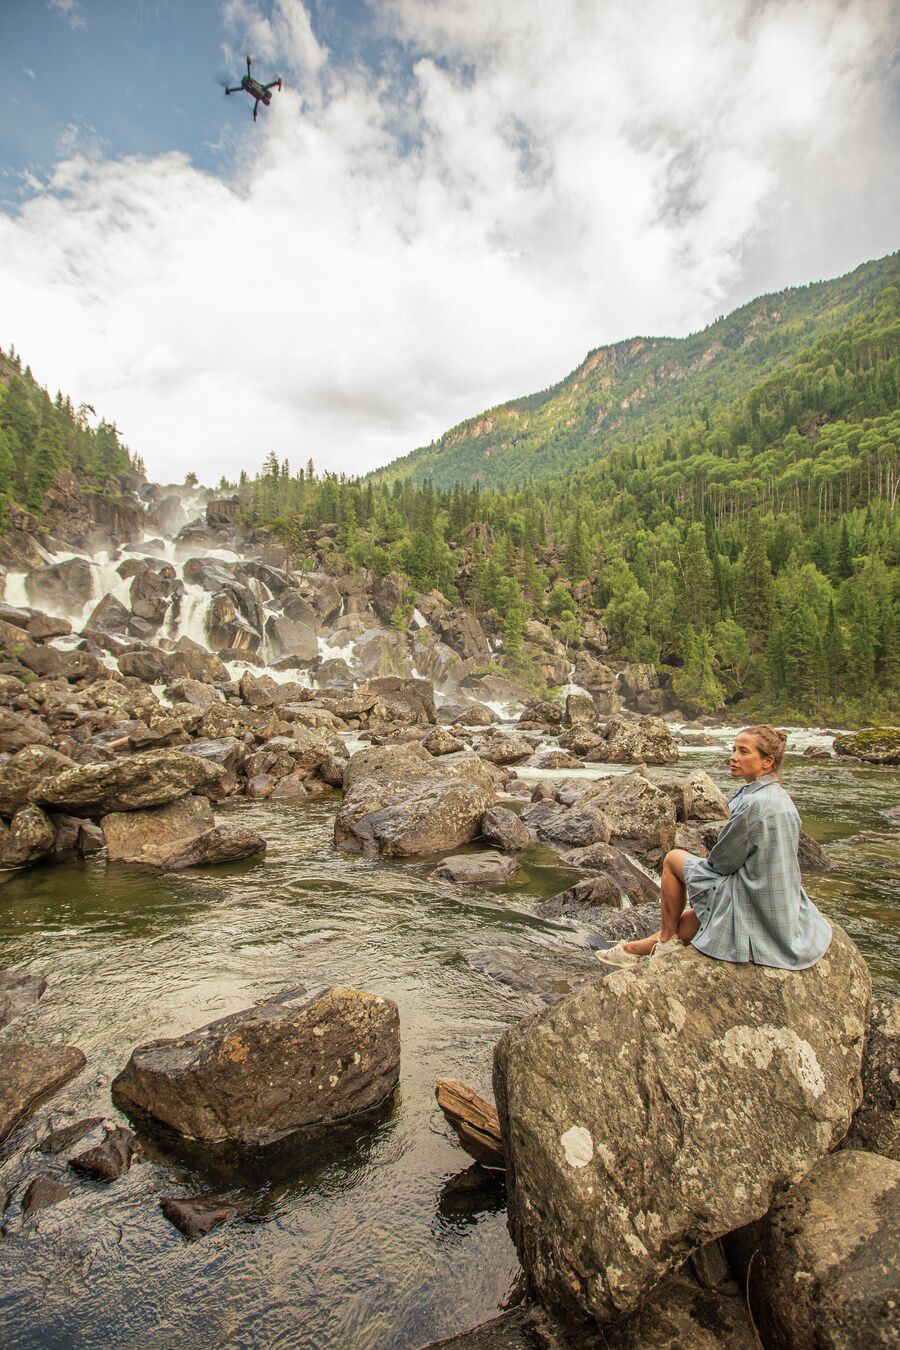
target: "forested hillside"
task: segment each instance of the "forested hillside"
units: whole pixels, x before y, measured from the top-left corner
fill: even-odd
[[[102,420],[93,428],[88,421],[94,410],[83,405],[76,411],[69,399],[58,392],[54,400],[36,382],[28,366],[23,371],[21,361],[12,347],[8,355],[0,349],[0,530],[5,526],[11,507],[19,506],[40,514],[45,495],[61,471],[72,471],[85,486],[91,481],[101,487],[112,478],[133,468],[144,471],[139,458],[132,461],[118,434],[116,427]]]
[[[868,315],[880,291],[900,283],[900,254],[861,266],[844,277],[761,297],[686,339],[638,337],[590,352],[580,367],[556,386],[481,413],[447,432],[440,440],[391,463],[375,476],[389,481],[410,475],[419,484],[429,477],[434,486],[453,487],[456,482],[478,480],[485,486],[507,487],[565,472],[624,446],[641,446],[670,432],[689,431],[708,420],[712,412],[763,386],[766,378],[804,358],[820,335],[835,334],[857,317]]]
[[[436,587],[494,618],[504,639],[503,661],[527,676],[530,658],[524,635],[529,618],[546,619],[575,651],[584,640],[596,646],[596,621],[605,626],[611,655],[668,667],[682,703],[707,711],[735,701],[744,715],[867,720],[897,714],[900,663],[900,540],[896,509],[900,467],[900,288],[886,282],[898,272],[894,258],[812,290],[820,315],[837,316],[830,328],[786,305],[795,353],[734,396],[734,380],[725,380],[721,398],[711,368],[703,372],[703,402],[682,386],[682,413],[636,424],[601,455],[573,454],[561,471],[501,489],[485,489],[477,477],[440,487],[385,473],[361,482],[291,472],[273,456],[251,486],[248,515],[271,522],[287,542],[308,558],[402,572],[409,579],[409,606],[416,592]],[[782,327],[757,340],[778,345],[787,331]],[[338,527],[319,538],[328,522]]]
[[[312,462],[295,472],[273,449],[260,473],[220,487],[240,489],[242,524],[270,529],[286,544],[295,565],[338,572],[361,567],[399,575],[394,626],[408,627],[417,596],[434,588],[474,609],[498,640],[493,661],[539,690],[548,676],[530,620],[546,622],[572,655],[652,664],[668,679],[681,708],[745,717],[854,722],[897,718],[900,668],[900,537],[896,511],[900,469],[900,297],[897,258],[888,258],[832,283],[764,298],[684,343],[638,340],[600,351],[558,389],[515,405],[530,429],[515,451],[534,465],[536,427],[568,397],[574,410],[569,428],[542,443],[542,470],[501,487],[486,486],[482,472],[418,482],[398,464],[363,481],[314,472]],[[14,504],[40,515],[46,488],[66,470],[94,487],[142,464],[125,450],[113,425],[95,427],[60,394],[52,401],[12,355],[0,358],[0,523]],[[575,434],[581,415],[619,423],[600,445]],[[475,422],[466,424],[456,443],[461,467],[494,430],[475,436]],[[621,413],[623,380],[630,380],[638,411]],[[615,417],[599,403],[603,389],[620,403]]]

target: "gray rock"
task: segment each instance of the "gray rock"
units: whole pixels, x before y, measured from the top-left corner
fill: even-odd
[[[48,1154],[55,1155],[65,1152],[74,1144],[78,1142],[103,1122],[103,1117],[92,1117],[82,1119],[67,1126],[63,1126],[51,1131],[41,1139],[38,1146],[41,1152]]]
[[[37,613],[29,620],[26,631],[29,637],[36,642],[43,642],[55,637],[70,635],[73,627],[67,619],[55,618],[42,613]]]
[[[563,859],[566,863],[587,870],[603,873],[603,881],[611,884],[622,898],[633,904],[658,902],[659,884],[657,880],[638,867],[624,851],[611,844],[597,842],[586,848],[576,849],[564,854]]]
[[[4,1141],[22,1120],[28,1116],[40,1102],[50,1096],[82,1070],[86,1062],[84,1054],[74,1046],[36,1046],[6,1041],[0,1043],[0,1144]]]
[[[85,651],[62,651],[52,647],[35,645],[26,647],[19,655],[19,659],[23,665],[40,677],[63,678],[71,682],[83,680],[95,680],[105,673],[105,667],[97,657]]]
[[[101,1143],[70,1159],[68,1165],[71,1169],[97,1180],[106,1182],[117,1180],[128,1171],[138,1150],[137,1140],[131,1131],[121,1126],[111,1126],[106,1129]]]
[[[519,763],[531,757],[533,750],[532,744],[523,738],[502,733],[496,733],[482,739],[478,745],[478,752],[481,757],[497,765]]]
[[[168,675],[171,680],[186,678],[219,685],[228,683],[230,677],[227,669],[219,657],[183,635],[177,642],[174,650],[168,658]]]
[[[123,652],[118,656],[119,671],[124,675],[135,677],[151,684],[164,682],[169,668],[167,658],[155,650],[140,648]]]
[[[656,888],[624,855],[620,855],[620,863],[616,870],[601,876],[586,878],[538,905],[535,911],[543,917],[579,917],[586,908],[609,906],[617,910],[622,909],[624,900],[630,905],[634,903],[652,904]]]
[[[27,866],[49,855],[53,850],[56,836],[52,821],[48,815],[36,805],[30,804],[17,809],[8,829],[0,823],[0,867],[13,868]]]
[[[456,738],[444,726],[436,726],[426,735],[421,744],[431,754],[436,757],[463,751],[465,747],[464,742]]]
[[[233,1200],[211,1193],[188,1197],[160,1196],[160,1207],[165,1217],[189,1239],[195,1239],[205,1235],[222,1224],[238,1216],[243,1208]]]
[[[513,859],[495,851],[486,851],[477,853],[463,854],[443,859],[432,872],[433,876],[460,884],[499,884],[512,880],[520,871],[518,863]]]
[[[101,824],[110,860],[149,865],[159,865],[158,859],[172,851],[174,844],[182,845],[215,828],[215,821],[211,805],[205,797],[189,795],[170,803],[149,809],[110,813],[102,817]]]
[[[643,717],[636,724],[613,716],[604,727],[604,744],[590,753],[591,761],[622,763],[672,764],[678,761],[678,747],[666,723],[656,717]]]
[[[779,1195],[765,1217],[725,1239],[735,1271],[746,1285],[750,1307],[764,1345],[795,1348],[840,1346],[842,1350],[871,1350],[900,1344],[900,1163],[871,1153],[843,1149],[819,1161],[800,1182]]]
[[[590,809],[601,814],[610,827],[608,839],[636,856],[645,864],[655,865],[673,845],[675,830],[675,809],[669,796],[639,772],[620,776],[611,776],[587,785],[583,780],[566,780],[557,791],[557,799],[566,804],[577,803],[579,810]]]
[[[242,826],[218,826],[196,837],[178,841],[166,847],[159,847],[151,857],[145,853],[143,862],[167,871],[180,870],[188,867],[212,865],[235,862],[263,853],[267,848],[266,840],[254,829]]]
[[[601,967],[589,953],[579,949],[548,949],[540,955],[524,954],[517,950],[498,948],[487,948],[464,953],[464,960],[469,967],[526,998],[533,1006],[543,1004],[551,1005],[570,995],[587,983],[602,977]]]
[[[375,1111],[393,1092],[399,1079],[399,1021],[396,1003],[358,990],[334,989],[309,999],[303,990],[294,990],[174,1039],[156,1041],[137,1048],[112,1085],[113,1101],[127,1114],[154,1122],[192,1140],[259,1148],[281,1142],[313,1127],[324,1127]]]
[[[270,615],[266,621],[266,634],[274,654],[279,655],[293,655],[306,663],[315,660],[318,655],[318,641],[315,628],[308,623],[299,621],[282,614]]]
[[[484,814],[481,821],[481,834],[488,842],[507,852],[521,851],[531,846],[532,839],[528,828],[514,812],[502,806],[492,806]]]
[[[844,1147],[876,1153],[900,1163],[900,998],[887,994],[872,1000],[867,1021],[862,1073],[863,1087],[863,1101],[843,1142]]]
[[[661,1277],[675,1269],[697,1247],[765,1214],[777,1190],[799,1179],[844,1136],[861,1096],[862,1039],[871,981],[864,960],[844,933],[835,927],[831,948],[814,967],[798,972],[715,961],[687,947],[663,959],[619,971],[588,985],[550,1010],[507,1029],[495,1051],[494,1088],[506,1150],[510,1225],[529,1282],[544,1301],[601,1323],[631,1311]]]
[[[79,767],[65,771],[44,782],[34,795],[38,802],[53,809],[93,816],[163,805],[195,791],[217,783],[223,774],[221,766],[173,749],[151,751],[106,763]]]
[[[29,601],[38,607],[53,611],[69,610],[81,608],[92,598],[95,573],[94,567],[83,558],[73,558],[66,561],[39,568],[29,572],[25,579],[25,588]]]

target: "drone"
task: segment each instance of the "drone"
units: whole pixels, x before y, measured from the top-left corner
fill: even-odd
[[[225,86],[225,94],[244,91],[254,97],[253,120],[256,121],[260,102],[268,107],[271,102],[272,95],[271,91],[277,87],[280,93],[282,89],[282,81],[280,77],[267,84],[262,84],[253,78],[250,73],[251,63],[251,57],[247,55],[247,74],[241,78],[240,86],[232,87]]]

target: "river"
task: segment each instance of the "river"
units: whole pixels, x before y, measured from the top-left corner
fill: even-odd
[[[525,955],[587,940],[584,933],[541,922],[527,913],[527,905],[568,885],[574,876],[541,849],[528,858],[525,884],[500,889],[462,888],[429,878],[432,862],[390,863],[337,854],[330,843],[336,801],[242,803],[221,811],[261,830],[270,843],[264,862],[158,876],[92,861],[0,875],[0,963],[46,975],[49,989],[40,1004],[12,1027],[17,1039],[78,1044],[89,1058],[85,1072],[36,1114],[16,1139],[35,1142],[47,1129],[87,1115],[111,1115],[108,1085],[136,1043],[177,1034],[290,986],[351,985],[395,998],[401,1011],[401,1083],[389,1116],[311,1161],[207,1176],[149,1146],[146,1159],[111,1186],[72,1180],[73,1197],[23,1226],[17,1200],[10,1205],[0,1249],[0,1313],[3,1350],[232,1347],[363,1350],[404,1350],[492,1317],[515,1283],[519,1267],[506,1228],[501,1187],[466,1188],[468,1162],[433,1102],[434,1078],[456,1075],[489,1096],[492,1047],[505,1026],[535,1005],[467,965],[462,954],[498,945]],[[807,877],[807,887],[823,909],[847,928],[870,963],[876,987],[900,993],[899,830],[882,813],[900,798],[900,772],[792,757],[785,778],[809,832],[830,850],[835,870]],[[197,1242],[188,1242],[162,1217],[158,1196],[214,1188],[237,1196],[251,1212]],[[49,1160],[6,1145],[0,1183],[14,1196]],[[728,789],[720,755],[708,751],[684,751],[677,773],[705,766]]]

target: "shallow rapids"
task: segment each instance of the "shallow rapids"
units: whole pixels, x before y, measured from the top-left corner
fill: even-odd
[[[336,799],[301,803],[243,802],[220,812],[260,830],[270,843],[264,862],[156,876],[95,861],[34,868],[0,877],[0,965],[44,974],[49,987],[41,1003],[9,1029],[15,1039],[79,1044],[89,1066],[4,1147],[0,1185],[17,1198],[28,1178],[48,1168],[45,1156],[20,1149],[54,1127],[91,1114],[113,1117],[108,1083],[139,1041],[174,1035],[250,1004],[288,985],[350,985],[393,997],[400,1007],[402,1044],[401,1083],[389,1117],[305,1164],[205,1175],[149,1146],[146,1160],[110,1186],[72,1180],[73,1197],[23,1227],[17,1202],[11,1203],[0,1248],[0,1316],[3,1350],[62,1350],[71,1347],[269,1347],[401,1350],[467,1328],[495,1314],[515,1283],[519,1267],[505,1227],[502,1190],[459,1181],[469,1164],[433,1102],[434,1078],[452,1074],[489,1096],[492,1048],[505,1025],[539,1005],[467,965],[463,954],[500,947],[526,958],[553,949],[583,947],[590,935],[535,919],[526,907],[571,883],[575,876],[540,848],[528,856],[525,882],[503,888],[463,887],[429,879],[433,862],[390,863],[337,854],[330,843]],[[815,901],[848,929],[870,962],[876,987],[900,991],[900,926],[897,921],[900,833],[881,812],[897,802],[900,773],[793,759],[786,780],[809,832],[826,845],[837,867],[805,879]],[[212,1189],[230,1191],[250,1207],[250,1214],[191,1244],[161,1215],[158,1196]],[[686,752],[674,772],[687,775],[701,765],[727,787],[727,774],[707,752]]]

